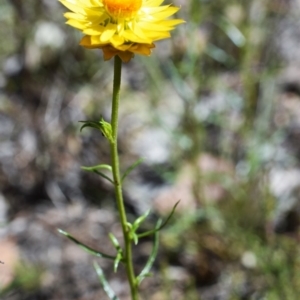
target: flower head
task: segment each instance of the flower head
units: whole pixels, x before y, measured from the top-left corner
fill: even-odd
[[[151,49],[155,47],[153,42],[170,37],[170,31],[174,29],[176,25],[185,22],[180,19],[166,20],[180,9],[170,5],[165,5],[161,6],[164,0],[58,0],[64,5],[73,12],[68,12],[64,15],[68,20],[66,23],[80,30],[85,34],[80,43],[84,47],[93,49],[98,48],[103,49],[104,59],[108,60],[117,54],[124,62],[128,62],[135,54],[150,55]]]

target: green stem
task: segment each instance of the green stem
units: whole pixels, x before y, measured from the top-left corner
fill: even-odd
[[[112,108],[111,116],[112,136],[113,138],[110,144],[111,148],[112,169],[117,205],[118,209],[123,232],[124,241],[125,245],[124,258],[128,280],[130,285],[131,293],[132,300],[138,300],[138,294],[136,280],[133,267],[132,256],[132,243],[131,239],[129,235],[129,229],[127,225],[127,220],[125,208],[123,199],[122,186],[121,176],[120,175],[119,160],[117,144],[118,132],[118,119],[119,101],[121,80],[122,60],[117,56],[115,56],[114,65],[114,76],[113,87]]]

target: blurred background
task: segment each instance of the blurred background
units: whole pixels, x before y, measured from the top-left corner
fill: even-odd
[[[159,216],[167,216],[176,201],[181,200],[175,215],[160,236],[160,249],[151,278],[145,280],[141,287],[141,299],[154,300],[229,300],[248,299],[286,300],[300,299],[300,250],[299,246],[300,192],[300,0],[173,0],[173,4],[181,6],[178,16],[187,22],[174,30],[172,39],[157,43],[151,57],[136,57],[123,67],[119,140],[122,170],[142,156],[145,160],[128,178],[124,186],[125,199],[130,221],[151,207],[152,214],[143,229],[152,228]],[[110,119],[113,61],[104,62],[100,50],[87,50],[79,46],[80,32],[64,24],[63,6],[54,0],[2,0],[0,4],[0,258],[0,276],[1,300],[31,300],[108,299],[102,290],[92,265],[94,258],[57,232],[57,228],[62,228],[90,246],[105,252],[113,251],[107,236],[110,231],[121,238],[112,186],[96,175],[84,172],[80,167],[110,162],[108,144],[98,131],[87,129],[80,132],[80,120]],[[122,300],[128,298],[128,289],[123,270],[115,274],[109,261],[96,259],[105,271],[112,287]],[[152,239],[143,239],[135,249],[134,257],[137,273],[143,266],[151,250]]]

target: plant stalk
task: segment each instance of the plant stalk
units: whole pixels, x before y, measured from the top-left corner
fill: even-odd
[[[118,211],[119,212],[120,220],[122,227],[124,242],[124,259],[128,281],[130,286],[132,300],[138,300],[138,293],[135,275],[134,272],[132,258],[132,241],[130,237],[130,233],[127,224],[127,220],[123,197],[122,188],[122,184],[119,165],[118,146],[117,140],[118,138],[118,116],[120,96],[121,75],[122,65],[122,61],[116,54],[114,61],[114,74],[113,87],[112,106],[111,117],[112,135],[113,139],[110,143],[112,166],[112,170]]]

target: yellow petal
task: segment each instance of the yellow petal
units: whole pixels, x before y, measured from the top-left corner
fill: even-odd
[[[148,0],[148,1],[146,0],[144,4],[146,5],[144,6],[159,6],[165,1],[163,0]]]
[[[83,31],[84,34],[93,36],[94,35],[101,35],[105,29],[105,27],[103,26],[97,25],[99,26],[94,26],[90,28],[88,28],[84,30]]]
[[[72,11],[79,14],[85,15],[85,10],[81,7],[75,4],[77,2],[73,3],[68,0],[59,0],[62,4]]]
[[[166,6],[152,7],[142,7],[140,11],[144,14],[150,17],[152,17],[153,14],[165,11],[170,8],[170,5],[164,5]]]
[[[132,22],[128,24],[128,26],[134,34],[135,35],[142,40],[147,40],[147,37],[141,29],[139,25],[134,23],[135,22]]]
[[[69,20],[65,23],[71,26],[81,30],[85,28],[86,24],[86,22],[81,22],[78,20],[71,19]]]
[[[156,12],[152,13],[153,18],[160,19],[164,19],[169,17],[175,14],[179,9],[178,7],[168,7],[167,9],[159,12]]]
[[[99,45],[92,45],[91,41],[91,37],[89,36],[85,36],[81,39],[80,44],[80,45],[86,48],[90,49],[94,49],[99,48]]]
[[[123,44],[124,44],[125,40],[124,37],[116,35],[114,35],[110,40],[111,44],[115,47],[117,47]]]
[[[68,19],[82,20],[86,20],[86,16],[82,15],[83,14],[78,14],[70,12],[68,12],[63,15]]]
[[[100,37],[100,41],[102,42],[106,42],[110,40],[110,39],[115,33],[117,29],[117,26],[114,24],[108,24],[105,28],[105,29],[102,33]]]
[[[130,30],[125,30],[123,34],[124,37],[126,41],[134,42],[139,43],[149,43],[153,42],[149,38],[143,39],[135,35],[135,32],[133,32]]]
[[[103,7],[103,5],[102,1],[96,0],[79,0],[80,3],[81,1],[81,5],[88,7]]]
[[[185,23],[185,21],[180,19],[172,19],[170,20],[165,20],[161,21],[158,23],[156,23],[162,26],[171,27],[173,27],[179,24]]]

